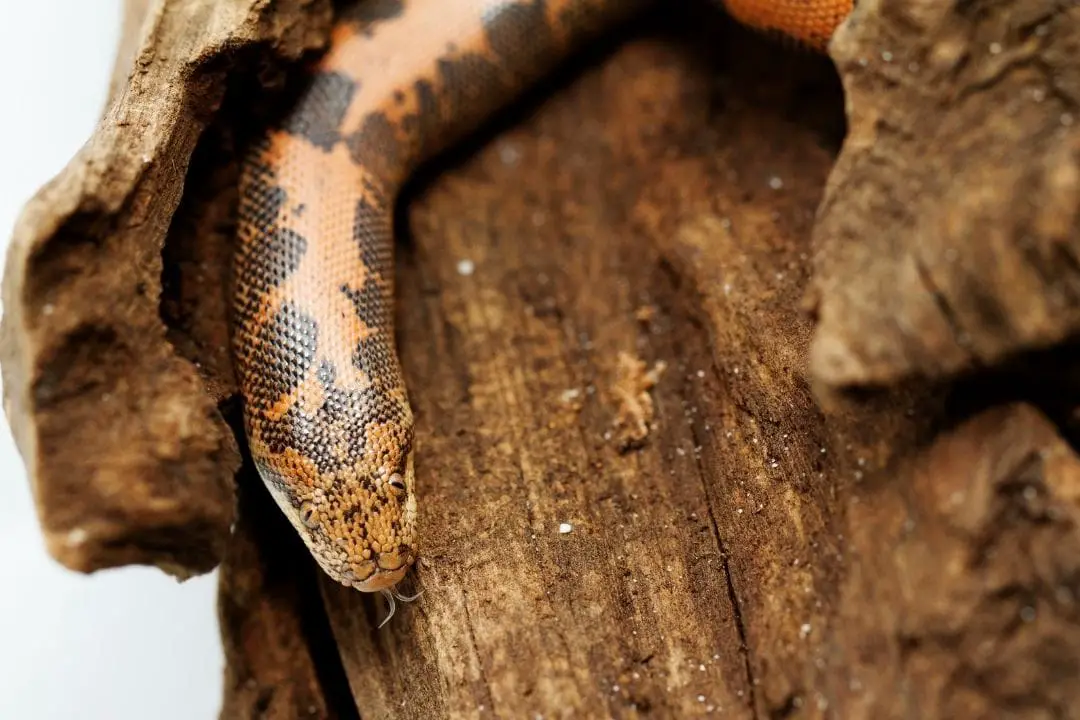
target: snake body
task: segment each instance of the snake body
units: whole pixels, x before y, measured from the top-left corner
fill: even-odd
[[[327,53],[311,68],[308,86],[288,115],[253,145],[242,164],[232,303],[234,359],[244,406],[244,421],[252,456],[263,481],[322,569],[337,582],[367,592],[393,589],[417,557],[413,418],[394,340],[393,203],[402,184],[417,165],[455,142],[598,32],[648,3],[644,0],[363,0],[338,19]],[[820,49],[851,8],[851,0],[723,0],[730,14],[749,25],[780,31]]]

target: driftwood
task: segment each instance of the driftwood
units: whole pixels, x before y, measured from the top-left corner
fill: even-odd
[[[225,294],[236,192],[235,155],[271,111],[287,102],[298,58],[325,42],[329,3],[177,0],[132,3],[109,111],[87,149],[27,207],[12,247],[5,282],[3,365],[8,413],[30,472],[49,549],[61,563],[85,571],[138,561],[184,576],[222,563],[220,617],[228,664],[222,717],[971,717],[1076,717],[1080,699],[1080,461],[1076,456],[1074,345],[1078,131],[1064,118],[1077,107],[1080,11],[1066,3],[999,0],[980,10],[968,3],[862,2],[832,47],[837,66],[741,30],[704,3],[657,12],[584,55],[469,143],[426,170],[403,199],[399,223],[399,342],[418,422],[423,558],[413,582],[425,594],[378,631],[382,601],[335,586],[317,571],[245,462],[228,351]]]
[[[1080,327],[1080,130],[1076,127],[1080,105],[1080,10],[1074,2],[1055,0],[927,3],[861,0],[857,20],[839,34],[831,49],[845,80],[852,125],[832,176],[816,229],[815,287],[819,318],[809,366],[817,381],[830,385],[892,383],[913,375],[940,378],[1009,361],[1025,349],[1051,347],[1074,336]]]
[[[180,577],[212,569],[220,559],[233,517],[232,476],[239,463],[235,439],[217,410],[210,382],[168,342],[161,315],[162,242],[182,193],[188,159],[224,93],[230,59],[259,48],[291,58],[322,43],[330,19],[328,2],[296,0],[274,4],[272,12],[262,2],[132,4],[124,24],[129,32],[146,32],[139,42],[123,41],[118,59],[126,79],[94,135],[67,168],[32,199],[21,215],[9,250],[4,283],[3,364],[6,411],[33,485],[49,553],[70,568],[86,571],[130,563],[155,564]],[[154,14],[147,22],[139,22],[140,9]]]

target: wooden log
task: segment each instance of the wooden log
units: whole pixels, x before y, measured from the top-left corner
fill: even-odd
[[[1028,404],[1013,404],[986,410],[940,437],[932,447],[859,486],[850,494],[842,546],[844,577],[835,597],[835,612],[824,631],[817,691],[836,717],[901,718],[1078,717],[1075,679],[1080,671],[1080,460],[1052,423]]]
[[[998,365],[1025,352],[1049,348],[1072,337],[1080,327],[1080,137],[1077,108],[1080,103],[1080,4],[1055,0],[992,3],[985,7],[956,0],[938,3],[863,1],[832,44],[850,107],[851,128],[829,184],[815,232],[816,253],[813,299],[819,317],[809,367],[822,388],[886,385],[914,376],[942,378]]]
[[[781,705],[814,671],[800,625],[825,621],[812,589],[832,563],[817,563],[812,545],[828,541],[832,510],[819,505],[848,459],[822,420],[799,373],[811,326],[798,313],[814,212],[842,126],[840,98],[829,63],[796,51],[775,57],[776,45],[730,28],[717,13],[701,10],[645,23],[611,54],[597,57],[475,148],[410,203],[400,270],[400,338],[419,429],[417,470],[423,506],[421,599],[379,631],[383,603],[323,582],[328,609],[361,717],[602,717],[638,715],[748,717]],[[628,449],[618,419],[644,412],[648,434]],[[655,408],[637,402],[643,374],[665,365],[649,395]]]
[[[899,152],[878,172],[857,157],[892,84],[854,88],[858,61],[842,63],[853,138],[845,143],[844,98],[833,64],[736,27],[703,2],[659,10],[575,60],[516,109],[422,173],[402,200],[398,226],[399,343],[417,419],[422,560],[413,583],[425,592],[381,629],[382,599],[341,588],[319,573],[247,464],[239,470],[239,517],[222,566],[220,615],[228,665],[223,717],[1070,717],[1077,705],[1078,493],[1073,350],[1046,334],[1037,344],[1008,324],[978,375],[955,381],[971,364],[955,363],[926,325],[893,325],[869,299],[914,292],[890,262],[924,239],[857,204],[887,186],[900,164],[910,178],[948,165],[949,145],[934,146],[935,157]],[[167,499],[175,533],[123,556],[101,543],[97,563],[148,562],[197,570],[216,562],[231,511],[232,437],[241,438],[230,358],[225,294],[236,201],[236,155],[279,103],[283,61],[323,42],[328,21],[322,4],[280,3],[259,9],[259,40],[199,55],[215,73],[211,92],[186,91],[160,126],[185,128],[199,139],[163,145],[151,164],[182,198],[151,201],[154,233],[133,222],[134,202],[101,205],[93,250],[126,271],[105,272],[104,260],[67,274],[35,275],[33,262],[11,265],[5,284],[5,388],[40,493],[46,534],[71,529],[48,518],[105,516],[137,540],[163,515],[144,498]],[[36,371],[54,362],[41,338],[65,338],[65,318],[150,319],[159,327],[137,346],[168,354],[164,366],[121,354],[135,401],[101,407],[99,384],[71,384],[63,417],[31,401]],[[99,437],[107,424],[150,429],[177,444],[136,389],[176,388],[170,407],[206,409],[169,465],[185,479],[165,486],[150,472],[162,446],[139,440],[125,448],[140,470],[113,474],[125,491],[103,506],[99,485],[62,498],[59,480],[74,454],[42,455],[36,437],[95,444],[80,466],[96,479],[115,457]],[[862,3],[834,52],[851,60],[889,28],[897,58],[924,38],[903,32],[919,3]],[[928,363],[875,365],[857,352],[852,374],[814,364],[820,342],[856,347],[860,333],[867,343],[926,342]],[[1030,3],[1000,2],[1007,27],[1030,27],[1036,56],[1073,69],[1054,49],[1067,8],[1017,24]],[[44,215],[27,212],[19,236],[51,264],[67,262]],[[945,89],[891,97],[890,112],[937,123]],[[177,35],[149,33],[138,54],[178,73]],[[223,37],[243,37],[254,3],[216,2]],[[122,125],[104,156],[127,168],[138,131]],[[949,15],[954,43],[972,43],[985,15]],[[118,356],[82,354],[69,363],[75,378],[92,378]],[[114,315],[80,284],[110,292],[144,314]],[[61,180],[55,207],[80,207],[86,185]],[[166,0],[147,12],[189,18],[199,0]],[[88,294],[85,309],[70,299],[46,316],[39,305],[58,291]],[[1019,289],[988,280],[985,291],[1020,309]],[[912,193],[925,208],[957,208],[953,195]],[[989,186],[1005,197],[1013,184],[965,179],[976,201]],[[1011,228],[1048,215],[1019,204]],[[879,386],[873,393],[833,395],[868,378]],[[115,107],[131,101],[136,72],[115,95]],[[119,281],[143,272],[145,298]],[[1015,160],[1041,173],[1047,154]],[[995,118],[1000,108],[988,94],[982,112]],[[135,105],[178,92],[160,87]],[[800,310],[808,295],[821,323]],[[160,267],[152,257],[168,226]],[[1067,185],[1067,156],[1053,175]]]
[[[161,317],[162,244],[182,193],[189,157],[224,94],[228,68],[257,48],[267,57],[292,58],[324,43],[331,10],[326,0],[292,0],[268,6],[252,2],[132,2],[125,17],[126,36],[118,52],[116,76],[125,78],[122,91],[116,91],[95,133],[68,166],[28,203],[18,221],[5,266],[2,359],[6,413],[30,477],[48,550],[63,565],[82,572],[135,563],[156,565],[179,577],[209,571],[220,561],[233,517],[233,475],[240,462],[234,436],[223,420],[198,368],[175,352]]]

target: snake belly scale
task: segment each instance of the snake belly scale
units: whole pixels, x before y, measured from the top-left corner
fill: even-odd
[[[327,53],[310,69],[308,87],[287,116],[254,144],[243,161],[232,296],[233,352],[243,401],[245,428],[253,457],[263,481],[322,569],[335,581],[365,592],[391,591],[417,557],[413,414],[394,343],[393,203],[400,187],[417,165],[457,141],[599,31],[648,4],[646,0],[362,0],[338,19]],[[723,0],[732,16],[756,27],[778,30],[820,50],[851,8],[851,0]]]

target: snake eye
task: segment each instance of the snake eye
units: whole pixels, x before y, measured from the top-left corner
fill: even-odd
[[[406,488],[403,477],[400,473],[394,473],[390,475],[388,482],[389,486],[394,494],[400,494],[405,492]]]
[[[302,522],[306,527],[311,528],[315,527],[318,524],[314,505],[308,501],[304,501],[300,506],[299,511],[299,515]]]

